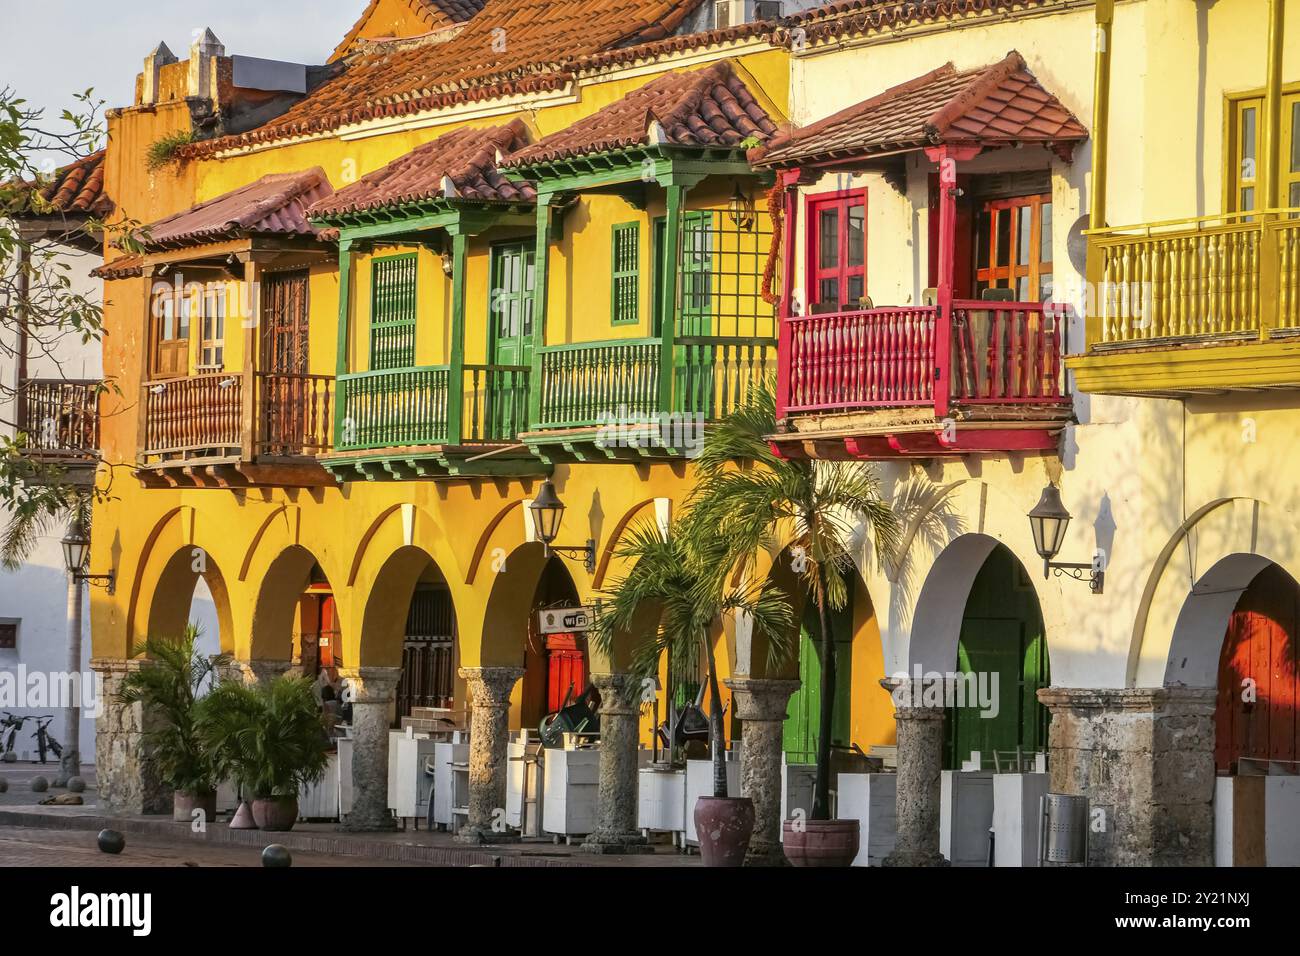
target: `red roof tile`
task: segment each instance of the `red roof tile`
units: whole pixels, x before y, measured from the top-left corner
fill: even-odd
[[[308,212],[313,218],[324,219],[360,212],[446,198],[458,198],[494,202],[534,202],[537,192],[530,183],[512,183],[499,172],[497,156],[510,154],[529,142],[529,130],[522,120],[516,119],[505,125],[482,129],[462,128],[440,136],[315,204]],[[455,192],[449,197],[444,192],[445,180],[450,180]]]
[[[108,280],[113,280],[142,277],[143,273],[143,260],[142,256],[123,255],[92,270],[89,275],[93,277]]]
[[[316,168],[298,173],[269,175],[253,183],[156,222],[142,230],[139,240],[146,249],[179,248],[191,245],[257,234],[297,235],[319,237],[319,232],[307,222],[306,209],[333,193],[323,170]]]
[[[1021,9],[1028,9],[1061,4],[1061,0],[924,0],[841,0],[794,15],[785,21],[789,33],[799,30],[802,42],[814,43],[877,32],[913,23],[953,20]]]
[[[20,191],[18,207],[12,210],[14,215],[37,217],[76,214],[103,217],[112,212],[113,204],[104,192],[104,160],[106,151],[102,149],[55,171],[48,181],[28,184]]]
[[[342,70],[281,116],[261,128],[242,134],[194,144],[179,151],[186,158],[202,157],[224,149],[332,131],[348,124],[408,115],[459,103],[480,101],[513,94],[545,92],[562,88],[570,81],[571,65],[582,58],[632,44],[659,40],[671,35],[704,0],[487,0],[482,11],[456,31],[439,31],[421,42],[405,41],[375,44],[374,49],[347,60]]]
[[[864,157],[946,143],[976,143],[994,147],[1025,142],[1056,146],[1086,140],[1088,133],[1082,123],[1037,81],[1018,52],[1012,51],[1004,60],[987,67],[959,72],[948,64],[808,126],[783,132],[751,157],[757,166],[773,166]]]
[[[502,165],[509,167],[525,167],[584,155],[662,143],[682,146],[735,147],[751,137],[763,141],[776,132],[776,125],[736,73],[730,61],[724,60],[697,71],[666,73],[596,113],[517,152]]]

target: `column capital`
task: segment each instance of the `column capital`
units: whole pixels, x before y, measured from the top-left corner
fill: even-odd
[[[403,667],[364,666],[355,668],[342,668],[339,676],[347,682],[354,704],[381,703],[388,703],[397,686],[403,673]]]
[[[790,679],[762,679],[743,677],[725,679],[724,684],[732,690],[736,708],[736,716],[743,721],[768,721],[783,722],[787,717],[787,709],[790,698],[801,686],[801,681]]]
[[[1217,700],[1217,688],[1181,686],[1138,688],[1074,688],[1052,687],[1041,689],[1036,693],[1040,702],[1054,712],[1060,710],[1087,712],[1108,712],[1209,714],[1215,712]]]
[[[497,666],[495,667],[461,667],[458,672],[460,677],[467,681],[473,706],[492,707],[506,707],[515,684],[524,676],[525,670],[519,667]]]
[[[628,673],[592,673],[589,677],[599,692],[601,701],[599,711],[600,715],[631,716],[640,714],[636,695],[628,693],[637,686],[635,678]]]

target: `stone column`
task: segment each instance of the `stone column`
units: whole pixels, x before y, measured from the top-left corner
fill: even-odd
[[[98,689],[96,723],[96,766],[97,788],[101,805],[112,813],[133,814],[162,814],[171,812],[174,794],[162,783],[145,737],[149,718],[141,704],[123,704],[116,699],[127,674],[148,664],[144,660],[96,659],[91,661],[91,669],[102,683]]]
[[[241,660],[234,662],[235,667],[242,673],[244,681],[249,684],[271,683],[279,677],[292,671],[293,665],[291,661],[283,660],[260,659],[247,661]]]
[[[388,810],[388,783],[390,715],[395,690],[402,674],[401,667],[362,667],[343,670],[342,675],[347,681],[345,695],[352,705],[352,774],[353,806],[340,828],[351,832],[364,832],[396,829],[396,822]]]
[[[214,680],[218,683],[227,680],[235,680],[244,681],[245,673],[238,660],[228,659],[221,663],[221,655],[213,655],[208,658],[214,669]]]
[[[899,682],[881,681],[894,696],[897,734],[897,835],[895,847],[883,865],[897,867],[944,866],[947,862],[940,852],[941,778],[943,758],[945,710],[940,706],[927,705],[924,686],[910,681]]]
[[[1089,864],[1099,866],[1213,866],[1213,799],[1216,689],[1174,687],[1111,689],[1045,688],[1038,692],[1039,700],[1050,709],[1049,756],[1051,791],[1090,797]]]
[[[460,668],[459,674],[466,681],[471,707],[468,823],[457,834],[457,841],[474,844],[518,842],[520,835],[505,824],[505,814],[508,779],[508,747],[509,739],[508,716],[510,695],[516,682],[524,675],[524,669],[516,667]]]
[[[742,720],[741,795],[753,800],[756,821],[745,862],[746,866],[785,866],[786,862],[782,846],[782,774],[783,730],[789,699],[800,686],[799,680],[757,679],[738,677],[724,682],[732,690],[738,719]],[[812,807],[803,808],[810,814]]]
[[[638,805],[638,766],[639,698],[628,674],[593,674],[591,679],[601,694],[600,719],[600,747],[598,793],[598,821],[596,831],[589,835],[582,848],[588,852],[612,854],[646,853],[653,852],[637,827]]]

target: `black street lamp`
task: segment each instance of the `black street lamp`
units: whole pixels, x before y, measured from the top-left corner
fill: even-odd
[[[76,581],[95,584],[102,583],[110,595],[115,594],[115,575],[111,572],[105,575],[88,574],[84,572],[89,553],[90,539],[80,518],[73,518],[61,542],[65,559],[65,568]]]
[[[1084,571],[1089,572],[1087,577],[1093,594],[1103,594],[1105,572],[1098,562],[1086,563],[1072,563],[1056,562],[1052,560],[1060,551],[1072,516],[1062,503],[1058,487],[1048,483],[1037,506],[1028,514],[1036,550],[1044,560],[1044,578],[1049,577],[1053,572],[1079,580],[1085,580]]]
[[[584,547],[571,547],[555,546],[554,542],[558,536],[566,507],[557,494],[553,482],[548,479],[543,484],[536,498],[530,506],[534,522],[548,555],[553,552],[572,558],[581,558],[588,573],[594,572],[596,565],[596,544],[594,539],[589,539]]]

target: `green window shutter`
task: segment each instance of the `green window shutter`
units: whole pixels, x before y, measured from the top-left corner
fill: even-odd
[[[639,222],[616,224],[612,231],[612,300],[611,317],[613,326],[635,324],[639,321],[640,280],[639,275],[640,256],[639,239]]]
[[[396,255],[372,260],[372,282],[370,368],[374,370],[409,368],[415,366],[415,340],[417,305],[417,254]]]

